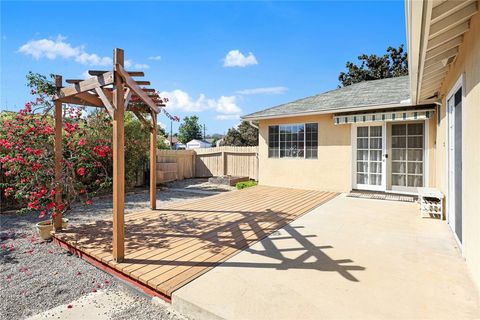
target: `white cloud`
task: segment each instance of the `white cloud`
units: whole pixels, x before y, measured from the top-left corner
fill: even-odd
[[[69,43],[65,42],[66,38],[60,35],[55,40],[49,39],[32,40],[27,42],[18,49],[19,52],[31,56],[35,59],[46,58],[52,60],[59,58],[70,59],[85,65],[96,66],[106,66],[112,64],[112,59],[109,57],[101,57],[96,54],[88,53],[85,50],[83,46],[74,47]]]
[[[161,60],[161,56],[159,55],[155,56],[151,56],[147,58],[150,60]]]
[[[135,65],[134,63],[134,68],[138,70],[141,70],[148,69],[151,67],[147,64],[136,63]]]
[[[237,115],[217,115],[216,118],[218,120],[235,120],[240,119],[240,115],[236,114]]]
[[[220,115],[217,115],[217,119],[221,120],[234,119],[238,119],[243,110],[236,104],[236,96],[222,96],[217,99],[207,98],[202,92],[196,99],[191,97],[188,93],[179,89],[175,89],[177,90],[160,92],[159,95],[163,98],[168,98],[167,109],[170,111],[195,112],[200,112],[210,110],[216,111]]]
[[[52,60],[59,58],[68,59],[72,60],[84,65],[93,66],[111,66],[113,62],[112,58],[106,56],[102,57],[94,53],[90,53],[86,52],[84,46],[79,46],[75,47],[65,41],[67,38],[60,35],[55,39],[49,39],[31,40],[21,46],[18,50],[18,52],[31,56],[35,59],[46,58]],[[133,67],[138,70],[148,69],[150,65],[146,64],[136,63],[134,61],[126,59],[124,64],[126,68]]]
[[[227,53],[227,54],[224,59],[224,63],[223,66],[226,67],[245,67],[251,65],[257,65],[258,63],[255,57],[252,52],[249,52],[247,56],[243,54],[238,50],[232,50]]]
[[[214,102],[215,110],[220,113],[224,114],[233,115],[231,114],[238,115],[241,113],[241,109],[236,105],[236,97],[234,96],[221,96],[219,99]]]
[[[147,64],[144,64],[136,63],[132,60],[128,59],[124,61],[124,67],[128,69],[133,68],[136,70],[142,70],[150,68],[151,67]]]
[[[88,70],[85,70],[81,75],[82,78],[83,76],[83,79],[87,79],[92,77],[88,72]]]
[[[236,92],[238,94],[243,95],[247,95],[268,94],[281,94],[285,93],[288,89],[287,87],[279,86],[275,87],[265,87],[248,89],[240,90]]]

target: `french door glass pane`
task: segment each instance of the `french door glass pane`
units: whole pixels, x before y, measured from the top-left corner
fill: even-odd
[[[423,161],[423,149],[409,149],[408,152],[408,157],[409,161]]]
[[[367,184],[368,180],[368,175],[366,174],[357,174],[357,184]]]
[[[357,149],[368,149],[368,138],[358,138],[357,141]]]
[[[409,175],[408,178],[408,187],[422,187],[423,185],[423,176],[419,175]]]
[[[392,162],[392,173],[398,173],[402,174],[406,173],[406,162],[400,161],[395,161],[397,162]]]
[[[399,160],[406,160],[406,150],[404,149],[392,149],[392,161]]]
[[[423,163],[419,162],[409,162],[408,165],[408,173],[411,174],[415,174],[422,175],[423,173]]]
[[[392,185],[399,186],[406,186],[406,175],[397,174],[393,174],[392,177]]]
[[[381,176],[382,178],[381,174],[370,174],[370,184],[373,185],[381,185]]]
[[[357,162],[357,172],[360,173],[367,173],[368,167],[368,162]]]
[[[368,137],[368,127],[358,127],[357,130],[357,137]]]
[[[370,137],[382,137],[382,126],[370,126]]]
[[[360,150],[358,151],[357,152],[357,161],[368,161],[368,150]]]
[[[370,138],[370,149],[380,149],[381,151],[382,145],[382,138]]]
[[[382,151],[380,150],[370,150],[370,160],[375,161],[381,161],[382,159]]]
[[[381,174],[382,172],[382,163],[380,162],[371,162],[370,165],[370,173]]]

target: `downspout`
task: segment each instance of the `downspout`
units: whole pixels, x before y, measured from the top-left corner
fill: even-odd
[[[439,116],[440,118],[440,113],[442,104],[443,103],[434,101],[433,104],[437,105],[436,106],[436,114],[437,118],[436,123],[435,129],[436,127],[435,134],[435,144],[434,142],[435,151],[433,155],[433,161],[435,165],[435,172],[433,182],[433,184],[436,188],[437,182],[437,164],[436,160],[437,148],[437,141],[438,121]]]
[[[259,129],[258,125],[257,125],[252,121],[254,120],[249,120],[248,123],[253,127],[257,129]]]

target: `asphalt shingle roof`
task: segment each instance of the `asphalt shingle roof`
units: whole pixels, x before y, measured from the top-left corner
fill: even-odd
[[[401,77],[391,78],[361,82],[352,85],[294,101],[243,116],[242,119],[250,119],[288,115],[300,115],[306,113],[310,113],[330,111],[335,112],[341,111],[347,109],[353,109],[371,106],[382,106],[398,104],[410,98],[409,87],[409,76],[403,76]]]

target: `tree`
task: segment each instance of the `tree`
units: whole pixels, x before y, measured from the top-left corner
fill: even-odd
[[[404,53],[403,44],[397,48],[391,47],[387,47],[387,53],[382,56],[363,54],[357,57],[361,61],[360,65],[355,64],[347,60],[346,67],[349,70],[346,72],[341,72],[338,79],[341,83],[339,87],[345,86],[364,81],[388,78],[408,75],[408,59],[407,52]]]
[[[227,133],[224,139],[223,145],[230,146],[258,146],[258,129],[252,126],[246,121],[242,121],[237,128],[230,128]]]
[[[199,120],[198,116],[192,116],[190,117],[185,117],[179,127],[179,133],[178,137],[179,141],[185,144],[190,141],[194,139],[202,139],[202,128],[198,121],[200,121]]]

